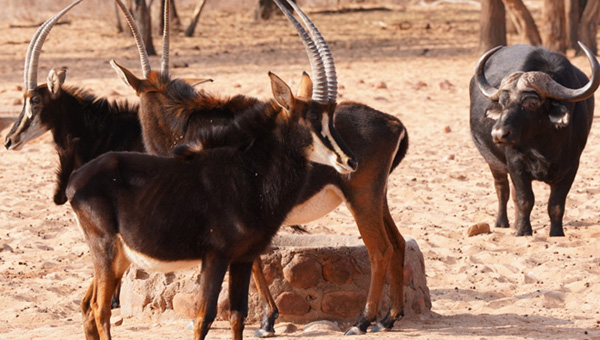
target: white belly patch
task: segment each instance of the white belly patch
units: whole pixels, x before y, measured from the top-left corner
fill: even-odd
[[[191,268],[201,263],[201,260],[164,261],[158,260],[136,251],[127,246],[127,245],[123,240],[120,234],[118,236],[126,256],[132,263],[141,268],[148,271],[167,273]]]
[[[343,195],[340,189],[333,185],[329,184],[310,198],[305,202],[294,207],[294,208],[287,216],[283,224],[286,225],[294,225],[307,223],[315,220],[325,215],[337,207],[341,203],[343,202]]]

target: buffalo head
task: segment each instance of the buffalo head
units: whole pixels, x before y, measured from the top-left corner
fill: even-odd
[[[573,89],[563,86],[553,79],[546,73],[537,71],[525,72],[515,72],[503,78],[498,89],[489,83],[484,75],[485,63],[501,47],[497,47],[489,51],[481,57],[476,68],[476,84],[483,95],[492,101],[486,112],[486,116],[496,121],[491,132],[494,142],[511,145],[518,145],[527,141],[535,131],[543,130],[545,126],[561,129],[569,125],[571,116],[572,105],[567,104],[584,100],[591,97],[600,84],[600,66],[593,54],[587,47],[579,43],[587,56],[592,69],[592,76],[588,83],[581,88]]]

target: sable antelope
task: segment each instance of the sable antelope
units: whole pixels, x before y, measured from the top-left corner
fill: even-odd
[[[81,167],[72,174],[67,189],[67,194],[88,243],[94,265],[94,278],[82,302],[85,336],[89,339],[110,339],[110,296],[130,262],[148,270],[173,271],[202,262],[200,285],[201,300],[194,322],[194,339],[204,339],[216,314],[217,299],[225,272],[229,268],[232,339],[241,339],[247,310],[249,280],[253,262],[268,245],[288,214],[297,203],[297,198],[309,175],[310,161],[330,165],[345,173],[351,172],[347,159],[339,156],[339,150],[345,149],[341,140],[324,137],[335,135],[332,126],[319,124],[332,107],[327,101],[327,90],[321,98],[318,92],[313,92],[313,100],[295,98],[286,83],[270,72],[274,101],[256,102],[240,111],[230,124],[204,129],[197,137],[198,148],[181,145],[174,149],[176,158],[134,153],[107,153]]]
[[[302,195],[299,203],[286,219],[285,224],[302,224],[316,219],[328,213],[342,202],[346,202],[355,219],[370,256],[372,271],[369,293],[365,309],[354,326],[345,334],[362,334],[377,316],[386,274],[389,267],[393,298],[391,310],[372,330],[378,331],[392,328],[395,321],[403,315],[404,307],[403,276],[405,243],[390,214],[386,196],[388,176],[404,157],[408,147],[408,136],[402,123],[396,118],[358,103],[343,103],[335,107],[335,113],[324,125],[333,125],[334,118],[336,129],[356,155],[361,166],[350,175],[339,175],[333,168],[317,164],[312,167],[308,184]],[[209,94],[195,91],[178,80],[171,80],[168,73],[168,27],[165,31],[163,47],[162,73],[152,72],[143,44],[133,21],[129,20],[139,50],[144,79],[137,78],[128,70],[114,62],[111,63],[123,81],[135,90],[142,100],[140,113],[146,148],[152,153],[168,155],[171,147],[180,143],[193,142],[205,127],[217,124],[227,124],[235,115],[236,109],[251,104],[246,97],[234,97],[225,104]],[[321,35],[310,21],[295,4],[290,3],[312,32],[330,62],[327,68],[332,74],[330,84],[336,84],[333,60]],[[305,45],[315,44],[291,14],[278,3],[290,21],[297,27]],[[310,94],[312,84],[306,75],[302,83],[300,96]],[[272,325],[266,329],[271,329],[275,318],[269,316],[263,323]],[[335,103],[337,92],[330,92],[330,102]],[[319,62],[313,55],[310,60],[312,65]],[[318,81],[324,75],[316,75]]]
[[[57,185],[54,196],[54,202],[59,205],[66,203],[65,188],[73,167],[86,162],[107,151],[143,151],[141,129],[137,115],[139,104],[119,103],[102,98],[98,98],[78,88],[65,86],[66,69],[52,69],[49,73],[46,84],[38,85],[37,80],[39,59],[44,41],[57,21],[73,7],[83,0],[78,0],[45,22],[36,32],[29,45],[25,60],[24,77],[24,104],[21,112],[5,139],[5,147],[10,150],[19,150],[27,143],[48,131],[52,132],[59,156],[60,164],[57,174]],[[73,144],[73,139],[77,139],[77,145]]]
[[[585,146],[593,119],[594,105],[593,95],[600,83],[600,66],[590,49],[579,43],[588,58],[592,71],[591,80],[562,55],[537,47],[521,45],[492,49],[482,56],[477,65],[475,74],[470,82],[470,116],[471,134],[476,146],[488,164],[493,175],[499,204],[495,227],[508,228],[509,224],[506,210],[510,192],[507,174],[509,174],[515,189],[516,221],[516,236],[532,235],[530,215],[534,205],[534,195],[531,184],[533,180],[543,181],[551,186],[547,210],[551,221],[550,236],[564,236],[562,221],[566,198],[578,170],[580,156]]]
[[[24,77],[24,105],[20,114],[6,137],[4,145],[9,150],[19,150],[28,142],[37,138],[46,132],[51,130],[59,159],[59,166],[57,170],[57,183],[53,198],[54,204],[61,205],[67,201],[65,192],[69,177],[74,169],[108,151],[144,151],[138,114],[139,105],[125,102],[121,103],[93,96],[80,88],[65,86],[66,69],[52,69],[49,73],[46,84],[37,85],[39,59],[44,41],[57,21],[81,0],[74,2],[62,11],[45,22],[36,32],[29,45],[25,60]],[[113,300],[113,306],[118,306],[118,289]]]

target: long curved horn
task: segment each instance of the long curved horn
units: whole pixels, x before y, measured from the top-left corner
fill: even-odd
[[[553,80],[543,83],[537,83],[539,86],[539,90],[546,96],[561,101],[575,102],[584,100],[592,96],[600,84],[600,65],[590,49],[578,40],[578,43],[586,55],[590,64],[592,71],[591,77],[586,85],[578,89],[572,89],[565,87]]]
[[[65,14],[73,7],[84,0],[77,0],[75,1],[53,17],[44,23],[33,37],[37,39],[32,47],[28,49],[29,59],[26,55],[25,67],[26,65],[25,88],[29,90],[34,89],[37,85],[37,75],[39,58],[41,51],[41,49],[46,39],[52,28],[61,17]],[[29,60],[29,63],[26,61]]]
[[[51,17],[42,24],[35,33],[30,42],[27,50],[24,65],[24,88],[28,89],[28,82],[29,70],[33,48],[40,35],[43,30],[52,19],[54,17]]]
[[[497,46],[484,54],[479,60],[476,67],[475,75],[476,79],[476,83],[479,89],[484,96],[489,99],[493,101],[497,100],[500,95],[500,91],[496,88],[491,85],[486,79],[484,74],[485,64],[492,54],[499,50],[503,46]]]
[[[337,99],[337,78],[334,61],[330,50],[324,38],[317,28],[304,12],[291,0],[286,0],[298,14],[314,40],[324,64],[327,79],[328,89],[328,97],[330,103],[335,103]]]
[[[312,100],[325,105],[328,101],[328,91],[327,76],[323,60],[319,52],[317,47],[309,35],[303,27],[282,3],[278,0],[273,0],[290,22],[296,29],[302,41],[308,56],[311,67],[313,79],[315,86],[313,87]]]
[[[136,23],[135,22],[133,17],[121,0],[115,0],[117,4],[121,9],[125,16],[127,22],[131,30],[134,37],[140,58],[142,68],[144,77],[146,79],[151,71],[150,62],[145,45],[143,41],[142,36]]]
[[[169,21],[170,13],[169,9],[170,5],[170,0],[165,0],[164,18],[163,39],[163,50],[161,58],[161,76],[165,78],[169,76],[169,57],[170,39],[169,34],[170,36],[170,28]]]

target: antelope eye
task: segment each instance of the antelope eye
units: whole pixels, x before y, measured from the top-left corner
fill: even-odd
[[[310,121],[319,121],[319,115],[317,113],[313,112],[308,112],[306,116],[306,119]]]
[[[31,104],[38,105],[36,104],[40,104],[41,100],[40,97],[36,96],[30,99]]]

